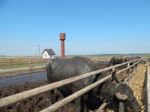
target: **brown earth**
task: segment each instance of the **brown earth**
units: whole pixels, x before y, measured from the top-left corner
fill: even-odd
[[[34,97],[26,99],[27,100],[21,101],[19,102],[6,107],[0,108],[0,112],[37,112],[49,106],[49,95],[47,91],[46,93],[44,93]],[[133,76],[131,86],[134,91],[134,95],[135,95],[142,108],[142,112],[143,110],[144,105],[143,102],[143,86],[145,75],[145,65],[141,64],[138,66],[138,70],[136,70]],[[29,83],[25,85],[13,87],[6,88],[0,89],[0,98],[7,96],[24,91],[32,89],[36,87],[37,87],[48,84],[46,83],[48,82],[39,82],[35,83]],[[75,112],[75,107],[73,105],[69,104],[68,105],[59,110],[58,112]]]
[[[37,96],[30,98],[27,99],[16,103],[9,106],[8,106],[1,108],[0,107],[0,112],[38,112],[43,109],[49,106],[49,96],[48,92],[41,94]],[[47,82],[40,82],[38,83],[32,83],[20,86],[6,88],[0,89],[0,98],[11,95],[17,93],[28,90],[32,89],[36,87],[40,87],[39,86],[47,84]],[[73,112],[74,111],[74,107],[71,105],[69,104],[57,112],[68,112],[69,109],[69,112]]]

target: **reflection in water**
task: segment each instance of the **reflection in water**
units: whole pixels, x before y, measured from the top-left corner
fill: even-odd
[[[47,72],[35,72],[37,73],[22,74],[15,76],[3,78],[0,78],[0,88],[5,87],[13,86],[18,85],[20,85],[31,82],[35,82],[46,81],[47,80],[46,73]]]

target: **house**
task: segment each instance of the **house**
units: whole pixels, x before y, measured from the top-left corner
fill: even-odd
[[[45,59],[50,59],[51,57],[51,59],[55,57],[55,51],[54,53],[53,49],[44,49],[44,51],[42,53],[42,58]]]

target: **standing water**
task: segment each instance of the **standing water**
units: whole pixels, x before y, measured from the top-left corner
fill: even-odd
[[[31,82],[37,82],[46,81],[47,79],[46,72],[37,72],[35,73],[21,74],[14,76],[10,77],[0,78],[0,88],[12,86],[21,85]]]

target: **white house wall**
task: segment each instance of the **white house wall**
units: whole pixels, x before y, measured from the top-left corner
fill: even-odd
[[[49,54],[45,51],[42,55],[43,58],[46,59],[50,58]]]

